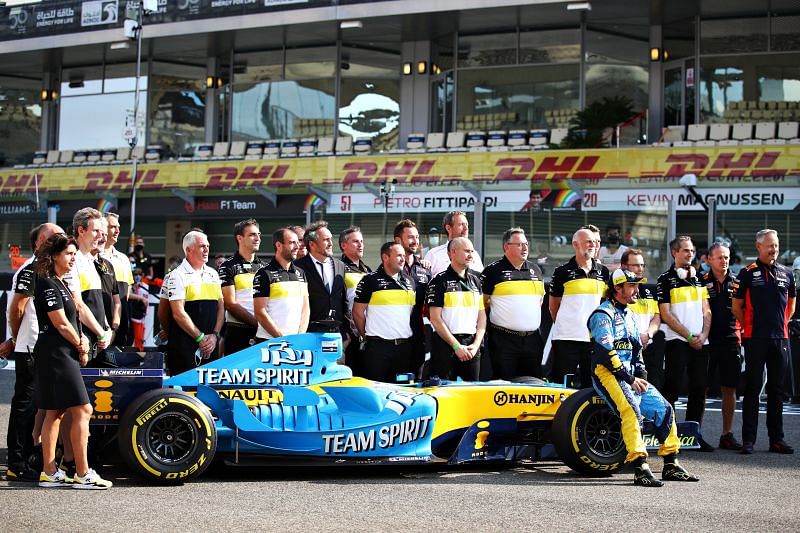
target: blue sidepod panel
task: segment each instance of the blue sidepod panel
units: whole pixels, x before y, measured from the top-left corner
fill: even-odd
[[[337,334],[308,333],[273,339],[165,380],[165,385],[196,391],[197,397],[209,407],[218,419],[218,452],[229,452],[286,455],[302,455],[336,458],[401,458],[428,461],[431,454],[430,442],[436,410],[436,400],[430,396],[414,389],[353,378],[349,368],[335,363],[341,356],[341,337]],[[280,391],[281,396],[255,394],[260,390]],[[262,396],[265,401],[245,401]]]

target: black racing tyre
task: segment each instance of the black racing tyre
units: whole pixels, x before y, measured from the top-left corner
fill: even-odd
[[[135,472],[149,480],[170,484],[179,483],[198,477],[210,464],[216,450],[217,436],[213,419],[207,407],[196,398],[183,392],[166,388],[151,390],[135,400],[125,411],[120,422],[118,439],[121,456],[127,465]]]
[[[620,418],[607,406],[605,401],[590,387],[578,391],[562,402],[554,418],[552,429],[552,441],[561,460],[572,469],[579,473],[594,476],[608,475],[623,467],[627,453],[622,435]]]

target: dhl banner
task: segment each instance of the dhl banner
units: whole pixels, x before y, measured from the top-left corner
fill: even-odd
[[[684,174],[696,174],[700,186],[718,187],[741,186],[783,186],[797,184],[800,173],[800,145],[676,149],[662,148],[645,148],[485,153],[410,154],[242,161],[172,162],[139,165],[137,181],[138,190],[154,192],[181,189],[216,191],[249,189],[259,187],[286,193],[302,191],[309,185],[323,186],[337,192],[349,191],[360,185],[394,182],[399,186],[448,187],[470,182],[508,186],[515,189],[537,188],[537,183],[558,189],[556,182],[569,180],[581,187],[623,188],[676,186]],[[125,192],[131,189],[131,165],[111,166],[78,166],[0,170],[0,194],[33,194],[37,187],[40,193],[68,193]]]

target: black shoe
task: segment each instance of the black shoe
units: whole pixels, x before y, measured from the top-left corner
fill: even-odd
[[[769,449],[769,451],[773,453],[786,454],[794,454],[794,449],[783,440],[779,440],[771,443]]]
[[[700,447],[699,450],[701,452],[712,452],[716,449],[706,441],[701,437],[698,438],[698,442]]]
[[[742,454],[749,455],[754,453],[754,446],[752,442],[745,441],[742,445],[742,448],[740,452]]]
[[[28,463],[33,470],[37,472],[40,472],[44,470],[43,463],[43,455],[42,448],[41,444],[34,446],[30,456],[29,455]]]
[[[667,481],[698,482],[700,478],[695,475],[691,474],[676,461],[678,460],[674,460],[671,462],[665,462],[662,472],[662,480]]]
[[[719,449],[734,450],[738,451],[742,449],[742,444],[737,441],[731,431],[721,436],[719,440]]]
[[[634,485],[648,487],[659,487],[663,486],[663,482],[654,477],[647,463],[643,462],[640,466],[635,467],[634,472]]]
[[[39,482],[39,473],[35,471],[26,465],[25,465],[20,468],[11,466],[10,465],[6,473],[6,481],[32,482]]]

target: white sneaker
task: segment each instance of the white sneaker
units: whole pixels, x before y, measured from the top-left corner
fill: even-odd
[[[89,490],[104,490],[113,486],[112,482],[104,479],[97,474],[91,467],[84,476],[76,475],[73,478],[72,487],[76,489]]]
[[[67,479],[65,472],[62,470],[57,468],[55,474],[49,475],[44,471],[40,472],[39,483],[38,483],[40,487],[49,488],[57,488],[70,487],[71,483]]]

